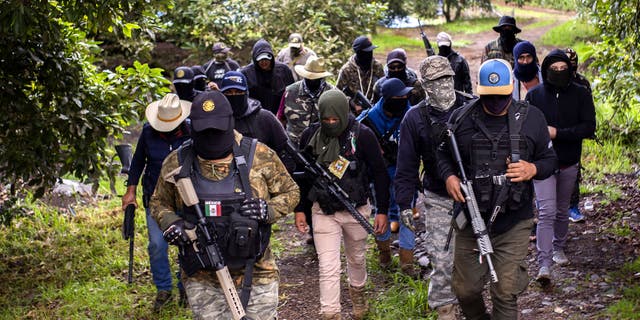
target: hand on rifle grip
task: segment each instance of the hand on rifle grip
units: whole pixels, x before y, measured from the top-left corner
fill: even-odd
[[[169,226],[163,233],[163,237],[169,244],[174,245],[179,245],[179,246],[187,244],[191,241],[190,240],[186,233],[186,230],[191,230],[196,227],[190,223],[183,220],[184,219],[179,219]]]
[[[239,210],[240,214],[244,216],[262,223],[266,223],[270,220],[268,206],[267,202],[261,198],[252,198],[244,201],[241,206]]]

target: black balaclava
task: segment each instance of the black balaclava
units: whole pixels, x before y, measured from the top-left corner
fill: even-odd
[[[373,51],[366,51],[360,50],[355,53],[357,54],[356,55],[355,60],[358,66],[363,70],[369,70],[371,67],[373,59]]]
[[[558,49],[554,49],[547,55],[543,61],[542,65],[541,70],[545,85],[550,85],[554,87],[559,89],[563,89],[567,87],[572,80],[573,74],[571,67],[571,62],[569,58],[563,50]],[[560,61],[565,62],[569,68],[563,71],[554,71],[549,68],[554,63]]]
[[[382,106],[383,110],[390,113],[393,118],[401,117],[406,110],[408,106],[408,98],[391,98],[389,99],[385,99]]]
[[[516,34],[514,30],[508,30],[503,28],[500,32],[500,38],[504,53],[505,52],[513,52],[513,49],[516,44],[516,38],[515,34]]]
[[[225,95],[231,106],[233,111],[233,114],[234,118],[239,118],[243,116],[246,112],[248,108],[248,96],[246,93],[242,95]]]
[[[207,80],[206,77],[201,77],[193,80],[194,88],[196,90],[201,91],[205,91],[207,87],[206,80]]]
[[[174,83],[174,86],[177,94],[181,100],[191,101],[195,98],[196,94],[194,90],[194,86],[193,82],[189,82],[191,83]]]
[[[448,57],[451,53],[452,51],[451,46],[439,46],[438,49],[438,55],[445,57]]]
[[[396,78],[401,80],[404,82],[407,78],[406,69],[406,65],[403,64],[401,70],[397,71],[394,71],[388,70],[388,78]]]
[[[193,147],[197,155],[204,159],[211,160],[222,159],[231,153],[233,149],[234,139],[234,130],[231,129],[226,131],[214,129],[208,129],[198,132],[192,130]]]
[[[320,88],[325,81],[325,79],[324,78],[314,79],[310,79],[304,78],[304,83],[308,90],[312,93],[316,93]]]
[[[512,100],[512,96],[510,95],[480,95],[480,99],[484,107],[491,113],[495,115],[501,114],[510,104]]]
[[[558,88],[566,88],[572,80],[573,73],[570,67],[568,69],[561,71],[547,70],[547,75],[546,82]]]
[[[292,58],[299,56],[302,50],[302,48],[290,47],[290,54]]]

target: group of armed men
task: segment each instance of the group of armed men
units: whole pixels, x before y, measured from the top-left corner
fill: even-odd
[[[213,47],[214,58],[202,66],[176,68],[174,75],[175,92],[149,105],[129,173],[128,188],[122,200],[123,207],[136,203],[136,187],[142,175],[143,201],[147,216],[151,272],[158,291],[153,309],[157,311],[171,300],[173,287],[166,245],[178,245],[180,305],[190,306],[196,319],[277,319],[279,270],[269,246],[272,223],[294,211],[296,229],[311,236],[306,243],[315,246],[319,267],[320,319],[341,319],[341,245],[346,256],[348,289],[355,319],[363,319],[368,311],[366,256],[368,233],[374,234],[378,252],[378,262],[384,271],[392,269],[391,233],[398,233],[400,270],[417,278],[414,251],[425,254],[431,266],[428,305],[442,319],[456,319],[456,304],[467,319],[518,319],[517,297],[529,285],[526,257],[531,236],[536,236],[539,270],[536,280],[546,286],[552,279],[552,266],[570,263],[564,252],[567,235],[570,199],[578,179],[582,140],[594,135],[595,112],[588,82],[577,73],[577,56],[573,50],[551,50],[540,66],[533,44],[515,37],[520,31],[513,17],[503,16],[493,29],[501,35],[485,47],[474,97],[467,61],[452,49],[452,37],[443,32],[437,35],[438,54],[432,52],[419,64],[420,77],[407,66],[407,54],[401,47],[388,53],[385,66],[373,57],[375,46],[367,36],[359,36],[351,43],[354,53],[338,72],[335,86],[325,80],[334,74],[326,69],[324,59],[303,45],[302,34],[291,34],[288,45],[276,55],[268,41],[261,39],[253,46],[251,63],[241,68],[229,56],[229,48],[218,42]],[[310,161],[328,176],[298,174],[308,168]],[[488,281],[493,308],[487,312],[482,293]],[[534,220],[534,205],[539,213],[536,231]],[[424,231],[416,232],[415,223],[424,224]],[[348,205],[335,194],[347,195]]]

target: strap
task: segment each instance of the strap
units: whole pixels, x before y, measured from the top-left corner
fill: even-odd
[[[255,258],[251,258],[246,260],[245,266],[245,270],[243,280],[242,287],[240,295],[240,300],[244,309],[246,310],[250,297],[252,288],[252,283],[253,271],[255,262]]]
[[[181,167],[180,172],[176,175],[176,179],[187,178],[185,177],[190,177],[192,168],[193,168],[194,152],[192,148],[192,140],[190,139],[185,141],[178,150],[178,162]]]
[[[249,169],[252,165],[253,160],[257,143],[257,139],[254,139],[245,137],[241,140],[240,145],[234,143],[234,157],[236,166],[240,174],[240,178],[245,196],[246,200],[252,198],[252,193],[249,180]]]
[[[456,111],[452,116],[453,121],[450,121],[451,126],[450,127],[451,131],[455,133],[456,130],[464,118],[466,118],[471,111],[475,109],[476,104],[480,103],[479,102],[479,97],[469,101],[463,106],[456,110]]]
[[[499,147],[499,143],[502,138],[509,130],[509,125],[505,126],[500,132],[493,136],[482,121],[478,120],[479,114],[481,112],[476,109],[472,114],[472,119],[474,123],[480,130],[490,142],[492,146],[491,156],[492,160],[496,160],[498,148]]]
[[[528,103],[524,102],[514,101],[515,106],[510,106],[508,112],[508,122],[510,142],[511,152],[511,162],[516,162],[521,159],[520,154],[520,132],[523,124],[527,116],[528,110]]]

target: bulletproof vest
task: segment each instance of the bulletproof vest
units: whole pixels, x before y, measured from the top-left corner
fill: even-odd
[[[341,179],[336,178],[338,185],[348,194],[349,198],[356,208],[366,204],[369,196],[369,180],[367,176],[367,168],[364,162],[358,160],[356,147],[360,129],[360,123],[356,122],[351,126],[348,138],[341,146],[340,155],[349,161],[347,169]],[[318,202],[324,214],[333,214],[337,211],[347,210],[346,208],[332,197],[329,192],[317,187],[315,183],[309,192],[308,199],[313,202]],[[317,130],[319,126],[316,124],[314,129]]]
[[[476,108],[470,115],[473,120],[477,132],[472,136],[470,176],[473,180],[473,186],[479,208],[482,213],[491,212],[496,205],[502,206],[502,211],[518,209],[524,205],[531,205],[522,202],[529,197],[530,188],[524,182],[512,183],[500,176],[505,174],[509,161],[515,162],[520,160],[520,155],[527,155],[527,145],[521,134],[522,125],[525,120],[528,108],[528,104],[514,100],[509,108],[507,120],[502,129],[489,131],[482,118],[487,116],[480,108]],[[497,199],[503,188],[510,188],[503,199]]]
[[[259,259],[268,245],[271,231],[270,224],[260,224],[239,214],[239,208],[245,199],[252,197],[248,174],[251,168],[257,143],[256,139],[244,137],[238,145],[234,145],[234,157],[232,161],[229,174],[224,178],[218,181],[208,179],[201,172],[190,139],[178,149],[178,158],[180,166],[191,166],[190,177],[199,200],[199,206],[206,219],[209,232],[215,238],[224,260],[229,269],[239,269],[245,266],[247,259]],[[199,265],[196,261],[191,261],[188,253],[180,256],[183,267],[188,274],[196,272],[199,268],[192,269]],[[183,206],[180,216],[187,221],[196,224],[198,219],[194,208]],[[192,153],[191,157],[187,157],[187,153]],[[191,164],[187,163],[191,158]]]

